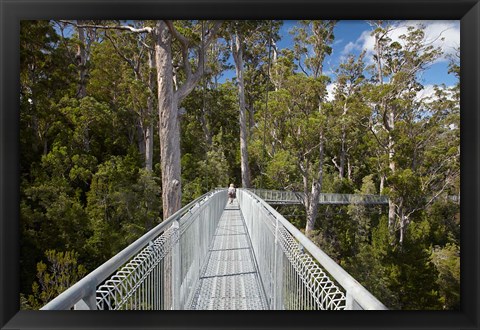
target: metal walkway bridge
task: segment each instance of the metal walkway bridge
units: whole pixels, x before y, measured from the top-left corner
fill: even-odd
[[[237,198],[232,204],[228,204],[226,190],[220,189],[205,194],[187,205],[61,294],[41,309],[46,310],[84,309],[105,310],[180,310],[184,309],[217,310],[247,310],[287,309],[308,310],[377,309],[386,309],[385,306],[257,194],[266,196],[269,192],[237,189]],[[283,198],[272,190],[271,195],[265,200],[288,202],[287,198]],[[355,200],[362,200],[358,195]]]
[[[320,193],[318,203],[321,204],[335,204],[339,205],[352,204],[372,205],[379,204],[384,204],[388,205],[388,196],[382,195],[369,195],[349,194],[327,193]],[[254,193],[268,203],[272,205],[281,204],[302,204],[306,195],[302,192],[286,191],[258,189],[249,189]]]

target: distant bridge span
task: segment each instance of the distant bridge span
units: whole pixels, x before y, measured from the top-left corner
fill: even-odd
[[[361,204],[365,205],[386,204],[388,205],[388,196],[382,195],[354,194],[323,193],[320,193],[318,203],[321,204],[339,204],[343,205],[348,204]],[[272,205],[295,204],[302,204],[305,194],[301,192],[274,190],[257,189],[248,189],[266,202]]]

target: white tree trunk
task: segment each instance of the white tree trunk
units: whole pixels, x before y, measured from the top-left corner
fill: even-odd
[[[177,100],[174,94],[173,81],[172,48],[171,50],[172,37],[166,24],[164,21],[159,21],[157,25],[156,46],[155,44],[157,73],[159,117],[159,127],[161,168],[162,174],[162,190],[163,212],[164,221],[166,219],[181,207],[181,173],[180,150],[180,135],[178,117],[178,107]]]
[[[86,43],[85,36],[85,28],[81,27],[77,27],[79,42],[77,46],[77,51],[76,58],[77,64],[79,71],[79,80],[77,94],[80,99],[86,96],[86,64],[87,60],[86,58],[85,41]],[[78,19],[77,24],[79,25],[83,24],[83,21],[79,20]]]
[[[153,93],[155,86],[155,59],[154,55],[148,50],[149,75],[148,79],[150,94],[147,100],[147,125],[145,135],[145,169],[151,172],[153,169],[153,151],[154,129],[153,119],[154,111],[154,100]]]
[[[320,192],[320,187],[317,183],[313,182],[311,192],[309,196],[309,200],[307,212],[307,221],[305,231],[305,235],[308,237],[314,229],[315,222],[318,212],[318,200]]]
[[[341,147],[340,154],[340,163],[339,174],[339,178],[342,179],[345,177],[346,153],[347,155],[346,146],[346,125],[342,123]],[[343,107],[343,111],[342,116],[344,119],[346,116],[348,111],[347,102],[345,102]]]
[[[391,131],[394,129],[394,114],[391,112],[389,115],[388,125],[389,127],[388,146],[389,166],[392,174],[396,173],[395,172],[395,162],[393,158],[395,153],[394,147],[394,143]],[[395,221],[396,218],[395,213],[395,205],[392,199],[389,197],[389,205],[388,226],[391,231],[395,230],[394,229]]]
[[[247,130],[247,120],[245,100],[244,74],[243,59],[243,51],[239,34],[235,35],[233,46],[232,44],[233,51],[232,51],[235,63],[238,83],[239,99],[239,111],[240,133],[241,168],[242,187],[246,188],[250,187],[250,174],[248,162],[248,153]]]
[[[318,211],[318,201],[320,193],[322,188],[323,178],[323,173],[324,151],[324,134],[322,130],[320,134],[319,157],[319,163],[318,168],[317,177],[313,179],[311,191],[309,198],[308,206],[307,211],[307,221],[305,231],[305,235],[309,236],[314,229],[314,227]]]

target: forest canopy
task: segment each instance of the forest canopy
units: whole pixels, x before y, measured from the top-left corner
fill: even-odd
[[[441,30],[431,39],[426,25],[420,22],[367,21],[370,49],[348,48],[335,66],[330,63],[341,21],[295,21],[285,34],[285,21],[136,21],[42,20],[21,22],[20,48],[21,298],[22,310],[39,308],[193,199],[217,187],[225,187],[232,182],[241,187],[300,191],[306,196],[302,206],[277,206],[278,210],[390,309],[415,310],[460,309],[460,76],[459,46],[447,55],[437,41],[444,39]],[[389,206],[347,205],[318,205],[319,193],[375,194],[389,196]],[[428,68],[441,59],[449,64],[443,75],[454,77],[455,84],[440,83],[429,86],[429,94],[422,78]]]

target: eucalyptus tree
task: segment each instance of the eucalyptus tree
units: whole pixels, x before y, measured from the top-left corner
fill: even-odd
[[[323,64],[325,59],[332,51],[331,45],[334,39],[333,31],[337,21],[300,21],[300,26],[290,32],[294,35],[294,45],[293,50],[283,50],[277,54],[272,66],[271,77],[275,91],[271,92],[268,104],[269,111],[265,114],[265,121],[258,124],[259,130],[263,129],[268,135],[268,145],[267,152],[271,160],[276,163],[289,164],[285,159],[290,158],[295,160],[295,165],[300,175],[300,184],[296,182],[289,184],[287,188],[303,191],[305,196],[303,202],[307,215],[306,227],[305,231],[308,235],[313,231],[318,211],[318,200],[322,187],[324,171],[326,135],[326,129],[329,125],[331,114],[331,106],[326,103],[328,77],[323,74]],[[271,168],[270,173],[279,172]]]
[[[400,35],[398,40],[392,40],[392,32],[396,27],[390,22],[376,21],[371,22],[373,29],[371,34],[374,38],[374,47],[372,73],[372,83],[367,89],[368,100],[373,108],[372,112],[370,130],[383,151],[388,163],[387,191],[390,195],[389,204],[388,226],[392,233],[398,231],[400,245],[403,241],[404,234],[412,214],[418,210],[418,205],[424,205],[421,201],[425,196],[419,196],[418,192],[424,192],[419,177],[415,175],[420,154],[428,140],[425,129],[433,125],[431,121],[431,113],[425,110],[424,100],[418,100],[417,93],[424,88],[419,82],[419,75],[441,55],[441,49],[432,45],[432,41],[426,39],[424,26],[408,26],[406,33]],[[419,130],[426,133],[420,135]],[[409,142],[405,137],[410,136]]]
[[[313,230],[314,221],[318,207],[311,207],[312,195],[308,190],[311,184],[315,185],[318,181],[312,178],[319,173],[318,169],[320,165],[320,151],[318,137],[326,124],[330,110],[325,105],[321,114],[318,110],[319,91],[326,91],[326,85],[324,80],[308,77],[303,73],[294,73],[284,77],[281,88],[271,93],[266,120],[259,123],[258,130],[267,129],[268,139],[267,151],[270,158],[268,172],[274,175],[277,171],[272,167],[276,162],[281,166],[286,165],[284,169],[290,172],[289,168],[292,160],[294,160],[295,167],[300,174],[297,182],[291,182],[288,188],[295,190],[303,190],[307,196],[305,200],[307,215],[307,219],[313,221],[307,222],[307,233]],[[284,60],[279,57],[279,61]],[[316,196],[318,202],[318,192]]]
[[[363,133],[361,124],[368,118],[368,110],[362,96],[361,90],[366,81],[364,74],[365,67],[364,60],[365,52],[363,52],[356,58],[351,54],[341,63],[336,71],[336,76],[333,106],[334,115],[338,118],[330,127],[331,133],[337,142],[337,151],[332,158],[333,163],[341,180],[345,178],[345,174],[348,179],[352,181],[352,160],[349,154],[351,150],[356,148],[361,140]]]
[[[20,109],[21,141],[27,143],[29,148],[31,147],[32,153],[21,153],[22,158],[28,157],[29,162],[25,162],[25,166],[30,166],[31,162],[37,161],[40,156],[48,153],[52,142],[52,128],[56,119],[54,113],[55,105],[62,97],[75,95],[76,73],[70,58],[70,49],[75,45],[69,40],[65,41],[56,33],[52,24],[48,21],[22,21],[20,32]]]
[[[198,107],[200,110],[200,115],[198,118],[200,121],[206,143],[207,151],[212,147],[213,137],[215,133],[210,119],[215,115],[216,106],[220,102],[219,97],[223,94],[218,92],[221,88],[219,81],[220,77],[225,70],[232,69],[232,65],[228,61],[230,54],[230,48],[227,42],[220,38],[214,40],[206,50],[206,59],[204,64],[207,68],[204,74],[201,85],[201,94],[196,95],[197,100],[202,103]]]
[[[255,115],[259,107],[265,104],[267,93],[273,87],[270,82],[271,78],[271,68],[275,61],[276,43],[280,38],[279,31],[284,21],[276,20],[269,20],[267,21],[255,21],[256,26],[245,39],[245,50],[244,54],[245,66],[245,89],[246,105],[250,120],[249,127],[251,133],[255,125]]]
[[[262,100],[265,94],[266,82],[268,78],[268,69],[271,46],[275,41],[279,39],[278,31],[282,22],[278,21],[256,20],[257,21],[229,21],[228,31],[231,41],[232,56],[234,60],[236,73],[238,91],[239,107],[240,141],[241,169],[241,174],[242,186],[248,187],[252,184],[251,179],[251,170],[249,166],[248,142],[250,133],[255,125],[255,104]]]
[[[145,169],[150,172],[153,170],[153,150],[155,115],[156,92],[155,75],[155,60],[154,47],[150,46],[152,43],[151,36],[143,34],[133,34],[128,32],[116,30],[112,33],[106,30],[104,34],[105,39],[111,43],[117,54],[127,65],[133,75],[133,79],[128,82],[130,91],[129,94],[130,106],[135,112],[138,118],[135,125],[138,132],[139,150],[144,156]],[[135,21],[134,24],[138,27],[145,22]]]
[[[86,87],[89,74],[89,60],[91,51],[91,47],[97,40],[97,30],[87,27],[82,26],[89,21],[81,20],[77,20],[77,33],[78,37],[77,50],[75,56],[76,63],[78,68],[79,76],[77,94],[78,98],[84,98],[87,94]]]
[[[138,27],[128,25],[114,24],[85,24],[81,25],[69,22],[78,27],[110,30],[109,29],[129,31],[135,33],[152,34],[155,53],[155,65],[157,73],[157,93],[159,120],[160,154],[162,182],[163,217],[167,218],[181,207],[181,177],[180,144],[179,105],[184,99],[195,87],[199,82],[204,73],[205,50],[214,39],[222,23],[221,21],[207,22],[205,29],[200,29],[201,22],[195,22],[160,20]],[[178,59],[174,66],[175,50],[180,52]],[[182,27],[183,23],[187,24],[187,28]],[[192,69],[192,61],[196,67]]]
[[[305,75],[319,82],[316,92],[316,103],[309,106],[315,106],[320,118],[320,122],[316,123],[319,129],[316,134],[318,154],[310,152],[302,154],[298,161],[298,165],[303,178],[303,190],[305,194],[304,205],[307,211],[307,222],[305,232],[308,233],[313,230],[318,210],[318,201],[319,195],[322,189],[324,170],[326,135],[326,131],[328,117],[323,106],[326,95],[326,87],[327,77],[324,76],[323,67],[326,56],[332,54],[332,49],[331,45],[334,39],[334,28],[337,22],[333,20],[326,20],[322,21],[300,21],[300,27],[294,29],[294,52],[299,68],[303,71]]]
[[[251,186],[249,165],[248,158],[248,144],[247,119],[245,99],[244,68],[244,51],[245,39],[249,33],[254,29],[254,21],[232,21],[231,23],[232,35],[231,46],[233,58],[235,63],[238,90],[239,108],[240,140],[241,170],[241,180],[242,187],[247,188]]]

